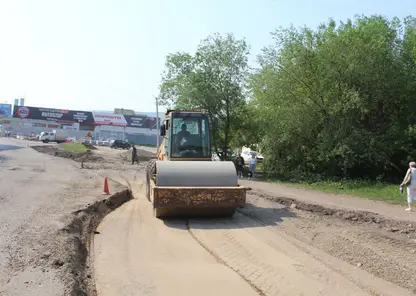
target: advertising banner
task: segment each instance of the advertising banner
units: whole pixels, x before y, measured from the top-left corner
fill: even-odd
[[[154,117],[150,117],[148,120],[148,125],[150,129],[155,129],[157,128],[157,124],[158,118]],[[159,120],[160,122],[160,117]]]
[[[93,112],[94,124],[97,125],[116,126],[127,126],[127,124],[126,120],[124,116],[120,114],[112,114],[97,112]]]
[[[128,126],[130,127],[141,128],[156,129],[157,125],[157,118],[155,117],[149,117],[145,115],[136,115],[132,116],[128,115],[124,115],[125,118]]]
[[[88,124],[93,125],[93,117],[92,112],[84,111],[79,111],[59,109],[45,108],[32,107],[26,106],[14,106],[13,117],[17,118],[21,118],[52,121],[60,122],[75,123]]]
[[[0,104],[0,117],[11,117],[12,113],[12,105],[10,104]]]
[[[148,128],[147,121],[148,117],[145,115],[124,115],[126,121],[128,126],[130,127],[141,128]]]

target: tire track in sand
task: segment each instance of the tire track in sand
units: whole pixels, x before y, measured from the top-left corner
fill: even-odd
[[[410,295],[405,289],[399,290],[359,269],[353,268],[344,262],[331,257],[300,243],[294,243],[294,239],[281,233],[274,228],[267,226],[239,213],[232,219],[192,219],[187,223],[182,220],[159,220],[154,217],[151,205],[144,196],[142,184],[134,182],[132,190],[136,198],[123,206],[106,217],[97,230],[101,233],[95,237],[94,246],[95,272],[98,295],[224,295],[252,296],[257,295],[357,295]],[[356,277],[348,277],[352,272],[358,272]],[[373,287],[375,283],[380,284],[378,289]],[[330,268],[338,264],[338,268]]]
[[[142,189],[135,184],[131,185],[136,198],[122,206],[104,218],[97,230],[101,234],[95,235],[93,246],[94,273],[97,291],[98,295],[112,296],[133,295],[167,295],[190,296],[199,295],[203,296],[224,295],[258,296],[258,294],[252,287],[241,279],[238,275],[216,260],[208,253],[190,236],[184,220],[168,221],[162,221],[154,217],[151,205],[144,196]]]
[[[352,266],[319,250],[305,244],[279,231],[277,226],[269,226],[262,223],[240,213],[236,213],[233,219],[211,220],[191,220],[189,224],[189,230],[196,239],[208,250],[228,266],[239,274],[264,295],[381,295],[413,295],[411,292],[374,276],[361,269]]]

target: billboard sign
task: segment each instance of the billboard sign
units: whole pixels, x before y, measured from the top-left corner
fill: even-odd
[[[0,117],[11,117],[12,113],[12,105],[10,104],[0,104]]]
[[[124,116],[120,114],[116,114],[97,112],[93,112],[94,123],[95,125],[116,126],[127,126],[127,124],[126,120]]]
[[[156,129],[157,127],[157,125],[158,119],[160,124],[160,118],[155,117],[151,117],[150,119],[149,117],[149,128],[152,129]]]
[[[156,129],[157,127],[157,120],[159,120],[155,117],[148,117],[147,122],[147,128],[152,129]]]
[[[128,115],[124,115],[124,116],[129,127],[142,128],[147,128],[147,121],[148,117],[145,115],[133,115],[135,116]]]
[[[93,119],[92,112],[84,111],[67,110],[63,109],[42,108],[25,106],[14,106],[13,117],[17,118],[21,118],[41,120],[53,121],[65,123],[70,123],[93,124]]]
[[[124,116],[129,127],[140,128],[155,129],[157,126],[157,118],[155,117],[149,117],[145,115],[136,115],[132,116],[128,115],[124,115]]]

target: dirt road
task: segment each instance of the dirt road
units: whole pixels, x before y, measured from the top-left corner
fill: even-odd
[[[277,183],[270,183],[258,181],[254,182],[245,180],[239,180],[242,185],[251,187],[264,193],[292,198],[312,204],[326,205],[332,208],[338,208],[374,212],[391,219],[416,222],[416,214],[413,212],[407,212],[403,210],[407,207],[401,205],[394,205],[385,203],[381,201],[372,200],[346,195],[336,195],[313,190],[309,190],[304,188],[297,188],[294,186],[290,186]],[[403,195],[403,200],[405,201],[407,195]]]
[[[39,153],[27,146],[33,142],[21,140],[0,138],[0,280],[0,295],[68,295],[67,286],[61,272],[67,265],[65,250],[62,244],[68,249],[69,245],[65,241],[67,237],[61,230],[66,227],[65,217],[73,211],[101,198],[103,182],[102,177],[96,178],[96,173],[86,170],[80,170],[78,164],[68,160]]]
[[[102,180],[103,175],[132,187],[135,198],[107,216],[98,227],[92,245],[93,273],[98,295],[307,295],[413,295],[416,291],[416,228],[407,221],[399,227],[387,220],[369,219],[357,219],[353,216],[301,210],[300,206],[289,209],[273,201],[283,195],[290,196],[298,194],[298,190],[257,183],[270,196],[266,196],[258,189],[248,196],[248,205],[231,219],[199,219],[162,221],[153,217],[151,205],[144,196],[144,160],[133,166],[122,152],[103,149],[97,152],[98,162],[87,162],[83,170],[79,169],[80,163],[37,153],[21,141],[0,139],[0,145],[2,164],[0,183],[2,187],[0,221],[0,295],[67,295],[67,282],[63,281],[62,272],[73,258],[64,255],[66,250],[61,248],[51,252],[50,246],[66,246],[65,233],[70,231],[61,216],[93,201],[101,200]],[[86,251],[79,247],[79,254],[73,253],[72,257],[87,256]],[[48,154],[57,155],[51,150]],[[116,186],[111,184],[113,192]]]
[[[416,263],[413,259],[406,260],[409,251],[407,242],[385,237],[385,233],[367,226],[357,226],[329,217],[322,217],[299,211],[289,211],[278,204],[255,196],[249,196],[249,205],[231,219],[178,220],[164,221],[154,218],[150,204],[143,195],[143,184],[136,180],[133,186],[134,199],[107,216],[98,227],[99,235],[95,236],[93,247],[95,277],[98,295],[108,296],[117,295],[297,295],[413,295]]]

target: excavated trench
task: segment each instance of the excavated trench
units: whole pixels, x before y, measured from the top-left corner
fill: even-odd
[[[68,223],[61,231],[60,235],[65,237],[66,258],[61,259],[67,263],[61,273],[65,274],[67,284],[71,287],[71,295],[78,295],[76,296],[86,295],[91,296],[96,295],[95,285],[92,273],[92,262],[90,262],[90,247],[94,235],[100,235],[95,230],[104,217],[112,211],[133,198],[131,190],[127,188],[112,195],[105,199],[96,202],[72,213]],[[63,264],[57,260],[54,264],[58,265]]]

